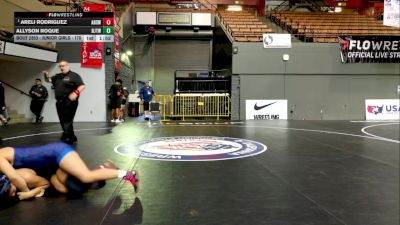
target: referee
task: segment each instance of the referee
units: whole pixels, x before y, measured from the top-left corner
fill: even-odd
[[[70,67],[68,62],[64,60],[59,62],[59,67],[62,72],[50,77],[49,76],[48,71],[43,71],[44,77],[46,82],[52,83],[55,91],[56,105],[57,112],[61,126],[63,130],[63,133],[60,139],[65,142],[71,144],[77,141],[77,138],[74,133],[73,126],[73,122],[74,118],[78,105],[78,100],[80,93],[84,90],[85,86],[83,82],[81,77],[77,73],[70,71]]]

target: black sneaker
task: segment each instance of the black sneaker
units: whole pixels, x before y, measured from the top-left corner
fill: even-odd
[[[61,141],[65,141],[67,138],[67,136],[65,134],[64,132],[60,138]]]
[[[63,140],[64,142],[71,145],[76,142],[78,141],[76,137],[75,136],[73,137],[69,137]]]

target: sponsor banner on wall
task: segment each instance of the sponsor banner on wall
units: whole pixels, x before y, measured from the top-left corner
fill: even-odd
[[[103,42],[84,42],[82,43],[81,44],[81,67],[101,68],[102,67],[103,57]]]
[[[399,27],[400,29],[400,0],[385,0],[384,3],[384,13],[383,24],[386,26]]]
[[[365,104],[366,120],[400,120],[400,99],[365,99]]]
[[[120,56],[119,47],[119,31],[117,26],[115,26],[114,29],[114,56],[115,66],[115,70],[119,71],[121,68]]]
[[[0,54],[3,54],[4,52],[5,46],[5,42],[4,41],[0,41]]]
[[[291,35],[289,34],[273,34],[267,33],[269,34],[263,34],[263,42],[264,48],[291,48]]]
[[[400,39],[395,36],[384,36],[376,37],[372,36],[366,37],[342,37],[344,36],[338,38],[339,42],[341,58],[341,63],[400,63]]]
[[[287,100],[246,100],[246,120],[268,120],[283,119],[287,119]]]
[[[113,13],[114,11],[114,62],[115,70],[119,71],[120,69],[121,71],[121,63],[120,59],[119,42],[119,28],[117,18],[115,14],[115,9],[114,5],[109,5],[111,6],[110,9]]]

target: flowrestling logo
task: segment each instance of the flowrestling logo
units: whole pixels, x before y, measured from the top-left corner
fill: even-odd
[[[367,37],[354,37],[338,37],[342,63],[396,63],[400,62],[400,40],[396,37],[385,36],[379,37],[375,37],[371,36]]]
[[[263,144],[255,141],[243,139],[227,137],[205,136],[180,136],[176,137],[166,137],[156,138],[130,143],[118,145],[114,149],[115,152],[123,156],[138,157],[145,159],[171,161],[206,161],[225,160],[242,158],[259,154],[267,150],[267,147]]]

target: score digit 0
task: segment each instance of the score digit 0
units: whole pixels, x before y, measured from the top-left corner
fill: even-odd
[[[114,34],[114,27],[108,26],[110,27],[103,27],[103,34]]]
[[[114,26],[114,19],[112,18],[103,18],[103,26]]]

